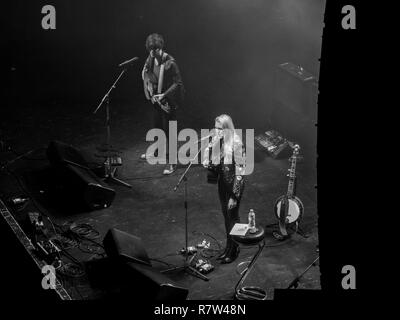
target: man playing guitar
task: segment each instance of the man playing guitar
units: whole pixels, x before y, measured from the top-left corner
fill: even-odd
[[[146,98],[153,104],[153,124],[154,128],[163,129],[167,138],[166,155],[167,165],[162,174],[172,174],[175,170],[177,165],[168,164],[169,156],[168,152],[169,122],[176,120],[176,110],[181,104],[183,96],[183,84],[177,63],[174,58],[163,50],[164,46],[164,40],[162,36],[154,33],[149,35],[146,40],[146,48],[149,53],[142,72],[142,78],[144,82],[144,91]],[[146,159],[146,154],[142,154],[140,159]]]

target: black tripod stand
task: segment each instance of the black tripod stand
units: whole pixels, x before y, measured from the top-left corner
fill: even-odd
[[[201,150],[201,147],[195,156],[190,162],[186,169],[180,178],[178,182],[174,188],[174,191],[176,191],[183,180],[185,182],[184,191],[184,197],[185,219],[185,250],[184,252],[185,256],[184,265],[182,266],[176,267],[162,271],[163,272],[168,272],[178,270],[183,270],[186,272],[203,280],[208,281],[209,279],[193,267],[190,265],[193,258],[189,261],[188,242],[188,215],[187,192],[187,179],[186,175],[192,165],[194,161],[197,157]]]
[[[290,226],[289,224],[288,229],[289,229],[293,231],[293,233],[297,233],[298,234],[304,238],[308,238],[309,236],[309,235],[305,233],[299,225],[299,223],[298,222],[295,228],[292,223]],[[283,240],[288,238],[291,234],[284,235],[280,232],[276,231],[273,231],[272,233],[274,237],[278,239],[279,240]],[[279,223],[273,223],[265,226],[266,229],[274,227],[278,227],[279,230]]]
[[[110,123],[110,95],[111,91],[115,88],[117,83],[124,73],[125,73],[126,69],[123,69],[115,81],[105,95],[98,106],[93,113],[95,114],[98,110],[103,104],[105,101],[106,109],[106,116],[107,136],[107,140],[106,145],[107,155],[105,165],[105,182],[112,182],[131,188],[131,185],[121,180],[116,178],[115,175],[117,168],[112,166],[112,159],[110,142],[111,138]]]

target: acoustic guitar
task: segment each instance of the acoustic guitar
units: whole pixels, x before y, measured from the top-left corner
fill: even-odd
[[[151,100],[152,104],[157,103],[164,112],[169,113],[171,109],[171,107],[168,103],[167,99],[165,97],[161,100],[158,99],[154,96],[158,93],[156,91],[161,92],[162,85],[163,79],[164,68],[165,64],[161,64],[160,70],[159,81],[153,72],[149,71],[144,72],[144,90],[147,100]]]
[[[214,184],[218,183],[219,169],[218,171],[219,165],[215,164],[213,164],[211,160],[212,158],[212,152],[214,143],[214,140],[209,144],[208,148],[208,152],[209,152],[208,156],[209,162],[207,168],[207,183]],[[212,139],[217,139],[218,138],[220,146],[219,150],[222,150],[222,141],[219,137],[215,137]]]
[[[293,154],[291,158],[291,165],[288,176],[289,178],[288,189],[286,194],[279,197],[276,201],[274,207],[275,214],[279,221],[279,225],[282,236],[287,236],[286,225],[290,225],[294,223],[298,223],[302,217],[304,210],[303,204],[299,198],[295,195],[296,173],[296,163],[299,152],[300,147],[296,144],[294,147]]]

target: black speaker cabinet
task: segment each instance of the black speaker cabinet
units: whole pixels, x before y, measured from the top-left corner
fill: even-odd
[[[51,141],[48,146],[47,151],[47,156],[49,160],[52,165],[58,165],[68,163],[72,163],[87,167],[88,167],[87,162],[84,158],[80,151],[72,146],[59,141]]]
[[[115,197],[115,190],[111,188],[104,182],[97,177],[90,169],[72,164],[67,164],[60,170],[64,172],[64,177],[69,188],[73,188],[72,194],[86,205],[88,209],[95,210],[109,207],[112,203]]]
[[[70,199],[70,201],[74,201],[85,206],[88,210],[95,210],[109,207],[112,203],[115,197],[115,191],[91,171],[87,166],[87,162],[77,149],[64,143],[57,141],[51,141],[47,149],[47,156],[54,170],[56,176],[57,184],[63,186],[66,194]]]
[[[127,262],[125,261],[133,262],[145,265],[151,266],[151,263],[146,251],[140,238],[130,234],[122,231],[115,228],[111,228],[107,233],[103,240],[104,248],[108,257],[112,259],[118,260],[120,262]]]
[[[125,264],[125,270],[126,284],[122,290],[124,296],[127,297],[131,296],[134,298],[142,300],[169,301],[181,301],[186,299],[189,292],[188,289],[176,283],[163,274],[151,267],[141,264],[129,262]]]
[[[91,287],[95,289],[101,289],[103,299],[108,299],[120,301],[126,299],[131,302],[147,300],[170,301],[186,300],[189,290],[173,281],[159,271],[150,266],[142,264],[127,261],[123,262],[107,257],[106,258],[90,260],[85,263],[85,267]]]
[[[275,99],[273,108],[271,108],[270,121],[272,127],[282,133],[289,140],[300,144],[302,154],[309,158],[314,158],[316,153],[317,130],[316,125],[317,119],[317,100],[318,94],[316,78],[308,72],[295,64],[288,62],[279,65],[276,71],[274,89],[275,87]]]
[[[318,85],[315,76],[298,66],[290,62],[279,64],[275,74],[274,84],[275,98],[277,102],[291,109],[295,113],[302,117],[304,117],[311,121],[316,122],[317,118],[317,109]]]

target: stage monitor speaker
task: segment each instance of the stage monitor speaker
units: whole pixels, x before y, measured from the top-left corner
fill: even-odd
[[[124,296],[131,296],[141,300],[170,301],[179,301],[186,300],[189,290],[186,288],[176,283],[163,274],[151,267],[145,265],[129,262],[125,265],[126,271],[125,275],[126,279],[126,285],[123,290]]]
[[[94,289],[100,289],[104,294],[103,299],[115,299],[119,301],[127,299],[129,301],[155,300],[172,301],[185,300],[188,294],[188,289],[183,287],[170,279],[159,271],[150,266],[142,264],[127,261],[123,262],[119,262],[114,259],[107,258],[95,259],[85,262],[85,267],[90,285]]]
[[[66,172],[63,176],[65,180],[64,182],[72,189],[72,194],[86,205],[88,209],[95,210],[109,207],[112,203],[115,197],[115,190],[111,188],[104,182],[97,177],[90,169],[73,164],[67,164],[60,170]]]
[[[47,151],[47,156],[49,160],[52,165],[60,165],[68,163],[73,164],[77,164],[81,166],[88,167],[87,162],[79,150],[72,146],[59,141],[51,141],[48,146]]]
[[[87,163],[83,155],[74,147],[58,141],[51,141],[47,149],[47,156],[51,164],[55,169],[55,173],[57,176],[58,183],[66,187],[66,194],[71,198],[82,204],[88,209],[93,210],[105,208],[110,206],[115,197],[115,191],[97,176],[87,167]]]
[[[151,263],[146,251],[140,238],[115,228],[111,228],[107,233],[103,240],[104,248],[108,257],[115,259],[121,262],[125,262],[128,261],[146,265],[151,266]]]

